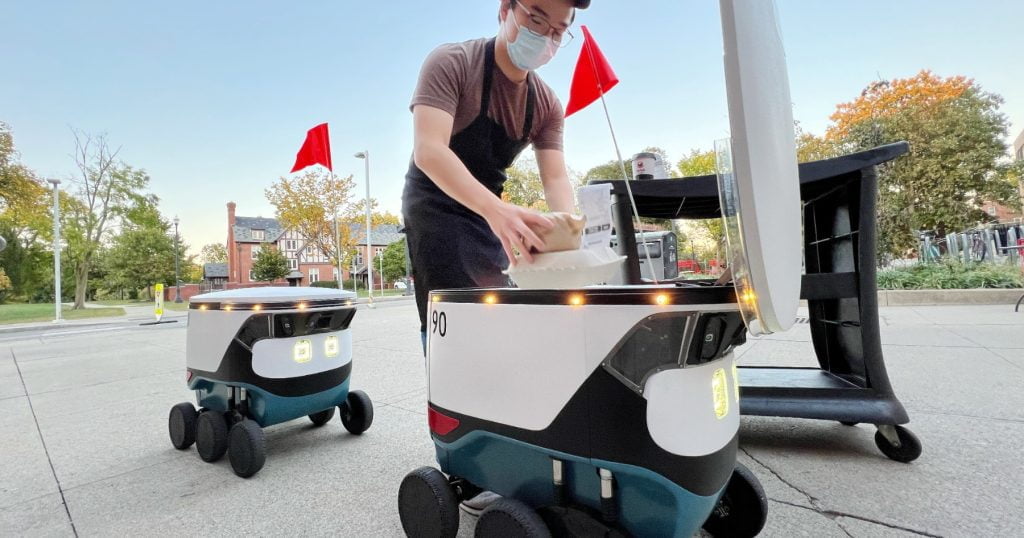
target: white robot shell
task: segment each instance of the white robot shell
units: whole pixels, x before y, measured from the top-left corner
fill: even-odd
[[[309,319],[310,315],[352,309],[355,293],[335,289],[292,287],[264,287],[215,292],[191,297],[186,352],[186,364],[189,369],[215,373],[220,367],[226,351],[239,333],[255,315],[271,324],[274,316],[294,316]],[[256,341],[252,348],[253,371],[259,376],[269,378],[284,378],[315,374],[342,366],[351,360],[351,331],[345,330],[304,335],[301,330],[294,335],[281,335]],[[307,353],[296,360],[281,360],[282,355],[295,359],[295,352]],[[328,347],[335,348],[328,354]]]

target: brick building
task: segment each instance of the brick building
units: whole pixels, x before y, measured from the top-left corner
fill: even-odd
[[[338,269],[329,257],[325,256],[297,231],[284,229],[276,219],[257,217],[245,217],[236,215],[236,204],[230,201],[227,205],[228,213],[228,235],[227,239],[228,269],[227,282],[229,287],[261,284],[252,279],[252,267],[259,250],[275,246],[287,259],[291,273],[274,284],[307,286],[318,281],[337,281]],[[391,243],[404,237],[398,232],[399,226],[374,226],[371,237],[371,247],[376,257]],[[351,236],[356,243],[363,242],[363,247],[358,249],[355,258],[356,275],[361,273],[364,283],[366,270],[364,261],[365,241],[364,227],[353,226]],[[351,279],[352,267],[343,267],[341,277],[346,280]],[[375,289],[380,285],[375,273]]]

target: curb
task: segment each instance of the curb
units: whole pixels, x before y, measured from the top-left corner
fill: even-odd
[[[1024,289],[960,289],[938,290],[878,290],[878,306],[919,306],[942,305],[1014,305],[1024,293]]]

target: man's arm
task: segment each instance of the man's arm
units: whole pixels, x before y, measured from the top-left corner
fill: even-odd
[[[571,213],[575,212],[574,196],[566,168],[563,150],[545,149],[547,150],[536,150],[535,154],[542,183],[544,188],[547,205],[553,211]]]
[[[515,263],[513,248],[519,251],[528,262],[532,262],[531,247],[543,251],[543,242],[531,229],[531,225],[539,229],[549,229],[552,225],[547,218],[537,213],[504,202],[485,187],[475,178],[449,146],[454,124],[454,116],[443,110],[425,105],[418,105],[413,108],[414,124],[414,163],[446,194],[484,218],[502,243],[510,262]]]

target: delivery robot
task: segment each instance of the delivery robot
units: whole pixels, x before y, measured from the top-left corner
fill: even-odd
[[[299,287],[264,287],[207,293],[190,298],[186,356],[186,382],[195,393],[199,411],[189,401],[171,407],[168,424],[172,446],[183,451],[194,443],[202,460],[214,463],[227,453],[235,474],[246,479],[257,473],[265,463],[265,443],[262,428],[306,416],[318,427],[327,423],[339,408],[344,428],[359,436],[373,424],[373,403],[364,392],[348,390],[352,363],[352,338],[349,326],[355,314],[355,294],[341,290]]]
[[[787,77],[772,2],[720,0],[732,140],[719,146],[719,189],[729,240],[733,281],[725,285],[684,284],[596,285],[569,288],[444,290],[431,292],[428,314],[427,371],[429,387],[428,422],[439,468],[423,467],[410,472],[401,483],[398,502],[402,525],[408,536],[455,536],[459,525],[457,504],[484,489],[502,496],[479,515],[475,536],[691,536],[702,527],[717,536],[755,536],[766,518],[766,499],[756,479],[736,462],[739,415],[739,385],[733,350],[746,335],[787,330],[794,323],[799,302],[801,267],[801,212],[792,116]]]

